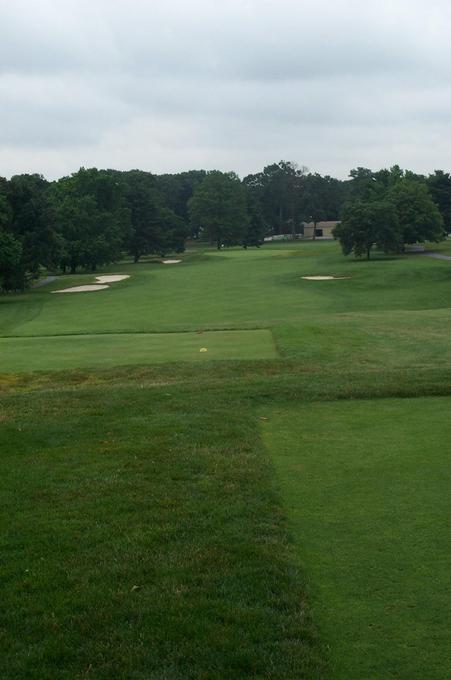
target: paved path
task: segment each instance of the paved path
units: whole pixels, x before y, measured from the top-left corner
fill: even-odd
[[[436,259],[442,260],[451,261],[451,256],[440,254],[442,253],[428,252],[424,252],[423,255],[435,258]]]
[[[30,287],[34,289],[42,287],[43,286],[51,283],[55,281],[57,277],[55,276],[48,276],[48,277],[37,282]]]

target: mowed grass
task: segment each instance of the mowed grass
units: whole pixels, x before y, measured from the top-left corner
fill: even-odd
[[[342,371],[348,367],[354,369],[371,370],[427,368],[438,367],[451,368],[451,307],[428,310],[399,310],[395,311],[322,315],[318,316],[306,315],[303,322],[293,321],[278,325],[273,330],[275,341],[282,357],[298,362],[310,370]]]
[[[68,335],[41,337],[0,338],[0,372],[16,372],[41,370],[54,371],[66,369],[101,367],[105,368],[126,365],[183,361],[194,362],[213,360],[257,360],[278,358],[270,330],[254,330],[252,331],[222,331],[201,333],[127,334]]]
[[[451,389],[451,263],[417,255],[375,259],[369,263],[343,258],[335,242],[267,245],[258,250],[195,250],[185,253],[181,265],[119,263],[108,271],[132,276],[98,293],[52,295],[51,290],[93,281],[92,275],[67,276],[36,291],[0,297],[0,486],[4,509],[0,674],[1,678],[134,678],[166,680],[345,678],[439,678],[451,675],[445,637],[451,626],[443,605],[450,584],[446,565],[451,557],[443,520],[450,512],[445,490],[451,471],[446,442]],[[327,274],[351,277],[340,281],[306,282],[302,275]]]
[[[167,266],[153,263],[121,264],[110,268],[111,273],[130,273],[130,279],[112,285],[109,289],[98,292],[52,295],[51,290],[94,281],[92,275],[63,277],[53,284],[21,295],[9,295],[0,297],[0,336],[73,334],[88,333],[193,331],[213,329],[235,329],[275,327],[288,322],[300,325],[308,318],[347,313],[385,313],[390,310],[422,311],[449,307],[450,263],[416,255],[394,258],[380,258],[368,263],[343,257],[336,243],[323,242],[319,244],[305,243],[251,250],[235,249],[217,252],[209,250],[185,254],[183,263]],[[352,278],[333,281],[305,281],[302,276],[311,274],[333,274]]]
[[[182,263],[170,267],[149,261],[139,264],[122,263],[109,269],[114,273],[130,273],[130,278],[99,292],[52,295],[53,290],[76,284],[92,282],[93,275],[65,276],[51,285],[20,295],[0,296],[0,337],[15,338],[9,343],[2,341],[5,351],[4,370],[7,356],[12,370],[52,369],[51,354],[44,351],[23,351],[19,337],[42,337],[42,343],[62,348],[53,368],[107,366],[165,361],[195,361],[189,334],[215,330],[271,329],[280,357],[301,362],[306,368],[340,370],[348,362],[363,368],[451,366],[451,312],[449,301],[451,282],[451,263],[417,255],[394,258],[375,257],[374,261],[364,262],[343,257],[334,242],[273,245],[253,250],[232,249],[228,251],[194,250],[185,254]],[[257,334],[252,337],[255,349],[238,335],[236,348],[217,334],[214,346],[201,360],[226,359],[271,358]],[[43,339],[59,335],[86,335],[85,339],[68,340],[74,351],[74,361],[65,357],[64,342]],[[332,281],[305,281],[302,276],[310,274],[346,275],[351,278]],[[169,332],[188,334],[170,339],[165,335],[160,341],[155,335]],[[96,334],[116,336],[123,333],[131,340],[117,337],[97,339]],[[106,353],[102,352],[102,343],[109,347]]]
[[[299,560],[312,587],[313,614],[323,637],[329,641],[332,660],[331,677],[342,680],[380,678],[439,679],[451,677],[451,652],[449,641],[451,622],[449,603],[451,588],[449,521],[451,514],[450,478],[451,398],[390,399],[340,402],[301,403],[263,412],[268,419],[262,422],[264,440],[272,456],[297,547]]]
[[[303,586],[287,537],[283,513],[272,485],[271,470],[261,448],[256,418],[249,418],[238,395],[219,389],[201,390],[194,383],[186,387],[106,386],[91,389],[38,391],[5,397],[1,400],[0,457],[0,484],[2,503],[0,582],[2,607],[0,613],[0,677],[4,680],[66,678],[170,679],[321,678],[323,652],[310,619]]]

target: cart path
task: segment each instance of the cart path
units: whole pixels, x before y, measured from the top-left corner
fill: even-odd
[[[34,289],[42,287],[43,286],[51,283],[55,281],[57,278],[56,276],[48,276],[48,277],[37,282],[30,287]]]
[[[427,251],[421,254],[431,257],[442,260],[451,261],[451,256],[442,254],[441,253],[431,252],[427,252]]]

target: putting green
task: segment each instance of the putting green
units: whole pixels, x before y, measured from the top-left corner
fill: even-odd
[[[204,333],[120,334],[71,335],[28,337],[0,338],[0,372],[14,372],[44,370],[57,370],[77,368],[104,367],[133,364],[146,364],[181,361],[240,360],[274,359],[278,356],[270,330],[261,330],[204,332]]]

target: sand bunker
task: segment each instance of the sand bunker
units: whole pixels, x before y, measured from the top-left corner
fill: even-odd
[[[328,275],[326,276],[303,276],[302,278],[306,280],[316,281],[331,280],[337,280],[348,279],[352,277],[345,276],[337,277]]]
[[[100,284],[104,284],[116,282],[129,278],[130,278],[130,275],[126,275],[114,274],[112,275],[104,275],[96,276],[96,281]]]
[[[88,292],[93,292],[110,288],[107,284],[120,281],[131,277],[128,275],[112,274],[114,275],[102,275],[96,276],[96,283],[94,284],[82,285],[64,289],[60,290],[52,291],[52,293],[65,293]]]
[[[51,293],[67,293],[86,292],[97,291],[109,288],[109,285],[91,284],[93,285],[83,285],[64,289],[53,291]]]
[[[182,261],[180,260],[173,259],[169,259],[167,260],[163,260],[162,263],[165,264],[174,264],[179,263]]]

